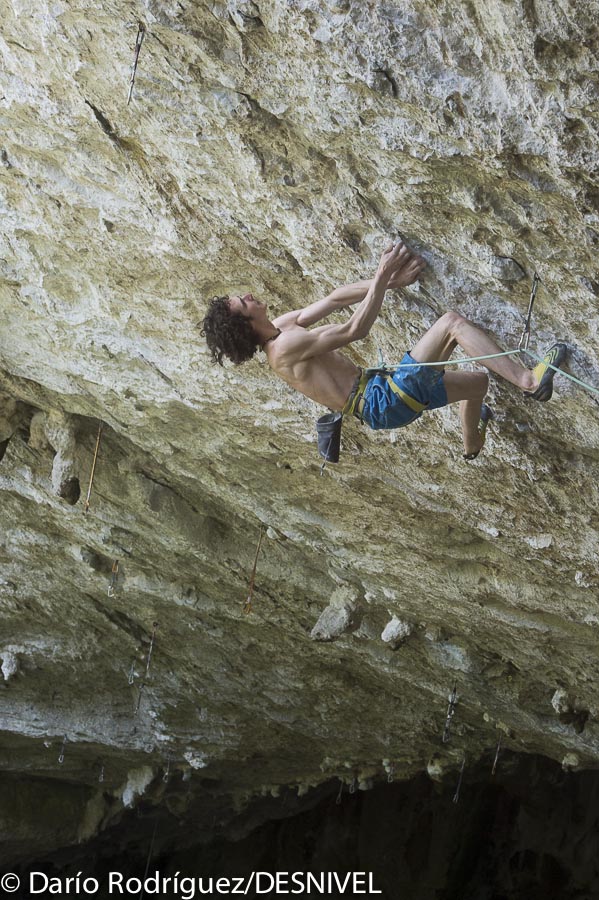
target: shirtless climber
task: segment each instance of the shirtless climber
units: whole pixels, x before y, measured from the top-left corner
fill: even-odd
[[[488,385],[488,376],[481,372],[445,371],[443,367],[412,366],[377,374],[364,372],[338,350],[368,335],[380,311],[386,290],[414,284],[425,266],[425,261],[400,242],[384,251],[373,279],[339,287],[322,300],[269,321],[266,305],[251,294],[213,298],[203,322],[203,331],[214,360],[222,364],[223,355],[238,364],[251,358],[259,347],[266,353],[270,366],[279,377],[306,396],[332,410],[356,415],[373,429],[390,429],[404,426],[419,418],[425,408],[434,409],[459,401],[465,458],[473,459],[483,448],[486,424],[492,413],[483,403]],[[480,329],[456,312],[447,312],[439,318],[402,360],[403,365],[449,359],[457,345],[469,356],[481,356],[502,352],[497,344]],[[534,370],[525,369],[508,356],[484,361],[485,366],[525,392],[526,396],[543,402],[552,396],[554,371],[545,364],[559,366],[568,352],[565,344],[556,342]],[[325,324],[313,329],[307,329],[333,312],[358,303],[357,308],[344,324]]]

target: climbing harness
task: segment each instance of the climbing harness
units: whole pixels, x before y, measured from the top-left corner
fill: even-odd
[[[382,376],[388,384],[392,392],[399,396],[406,405],[416,413],[422,413],[428,404],[423,404],[414,398],[397,385],[393,380],[393,375],[401,366],[390,368],[384,365],[373,368],[368,368],[363,370],[356,385],[342,411],[342,415],[354,415],[361,418],[364,408],[364,392],[370,379],[378,375]]]
[[[453,689],[449,699],[449,702],[444,729],[442,737],[442,742],[447,743],[450,738],[451,723],[455,712],[455,708],[457,701],[457,682],[454,682]]]
[[[354,414],[355,408],[364,390],[369,378],[366,374],[369,370],[362,370],[360,367],[346,403],[340,413],[333,411],[320,417],[316,424],[317,430],[318,452],[325,459],[319,471],[322,477],[327,462],[339,462],[341,431],[344,416]]]
[[[258,558],[265,530],[263,525],[261,526],[259,538],[249,585],[248,595],[244,603],[243,610],[244,614],[249,614],[252,609],[252,602],[254,591],[255,578]]]
[[[97,436],[91,471],[87,495],[84,505],[84,515],[89,511],[91,494],[99,449],[103,426],[103,424],[100,420]]]
[[[364,393],[369,380],[376,375],[382,375],[388,384],[391,391],[400,397],[403,402],[417,414],[422,413],[428,404],[422,404],[397,385],[393,379],[393,375],[400,366],[391,369],[383,365],[379,367],[360,369],[349,397],[340,413],[334,412],[324,415],[317,420],[318,450],[324,461],[321,467],[320,474],[324,473],[326,462],[338,462],[339,458],[341,431],[343,418],[347,415],[357,416],[362,422],[362,415],[364,408]]]

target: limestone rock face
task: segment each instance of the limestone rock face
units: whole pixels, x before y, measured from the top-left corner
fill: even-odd
[[[599,245],[597,2],[454,2],[333,0],[169,2],[2,0],[0,99],[0,601],[1,715],[0,756],[6,779],[31,778],[7,859],[74,843],[117,820],[126,806],[165,803],[179,816],[199,797],[207,830],[216,813],[229,822],[256,797],[296,784],[302,792],[329,779],[386,778],[382,760],[391,760],[396,780],[424,770],[433,757],[443,772],[494,748],[499,730],[508,746],[584,769],[599,764],[598,630],[599,436],[597,396],[560,377],[550,404],[527,403],[512,386],[492,378],[489,401],[495,410],[485,452],[471,465],[462,461],[457,409],[445,408],[396,433],[376,433],[346,421],[340,463],[320,473],[314,419],[323,411],[272,377],[261,358],[238,368],[213,366],[198,327],[208,297],[250,289],[277,314],[315,300],[341,284],[371,276],[388,238],[401,235],[424,255],[430,265],[415,288],[390,294],[371,336],[350,350],[356,363],[395,362],[445,310],[455,308],[492,331],[507,349],[517,347],[535,269],[541,278],[530,346],[536,353],[558,336],[572,346],[568,370],[598,388],[597,250]],[[353,598],[361,620],[323,644],[309,635],[337,590]],[[412,633],[395,654],[380,636],[391,618],[411,623]],[[46,795],[69,806],[72,818],[57,831],[52,811],[39,815]],[[448,694],[457,681],[459,697],[449,743],[441,744]],[[139,19],[146,26],[130,103],[126,104]],[[251,612],[244,604],[261,528],[267,532],[259,552]],[[0,814],[0,833],[14,832],[14,790]],[[566,715],[555,694],[569,698]]]

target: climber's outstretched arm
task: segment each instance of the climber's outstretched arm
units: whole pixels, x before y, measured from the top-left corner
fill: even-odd
[[[322,325],[310,331],[295,327],[293,322],[286,327],[282,329],[278,319],[272,323],[282,330],[277,340],[277,356],[280,363],[290,366],[307,359],[339,349],[367,336],[380,311],[390,279],[395,275],[405,270],[412,256],[411,251],[402,244],[387,247],[381,257],[377,271],[364,298],[348,320],[341,324],[332,324]]]
[[[327,297],[315,302],[304,308],[292,311],[276,318],[272,323],[283,330],[293,324],[306,328],[327,317],[334,312],[363,301],[373,285],[374,279],[369,279],[345,285],[334,290]],[[402,266],[394,271],[387,284],[387,288],[396,289],[411,284],[416,281],[426,264],[424,260],[410,251],[402,245],[407,253],[402,258]]]
[[[366,295],[372,282],[370,279],[342,286],[334,290],[326,297],[311,304],[305,308],[293,310],[278,317],[272,322],[277,327],[283,329],[291,324],[295,324],[303,327],[308,327],[326,318],[334,312],[362,301]]]

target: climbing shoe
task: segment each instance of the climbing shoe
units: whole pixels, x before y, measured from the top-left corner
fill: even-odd
[[[476,459],[483,448],[485,439],[488,422],[493,418],[493,413],[489,406],[483,403],[481,410],[478,431],[483,441],[483,446],[476,452],[468,454],[463,454],[463,459],[470,461]]]
[[[533,392],[524,391],[524,395],[526,399],[533,399],[542,402],[546,402],[551,398],[553,391],[553,381],[556,371],[549,366],[560,367],[566,358],[568,351],[567,345],[562,342],[556,342],[546,353],[542,361],[533,370],[535,376],[539,382],[538,388]]]

